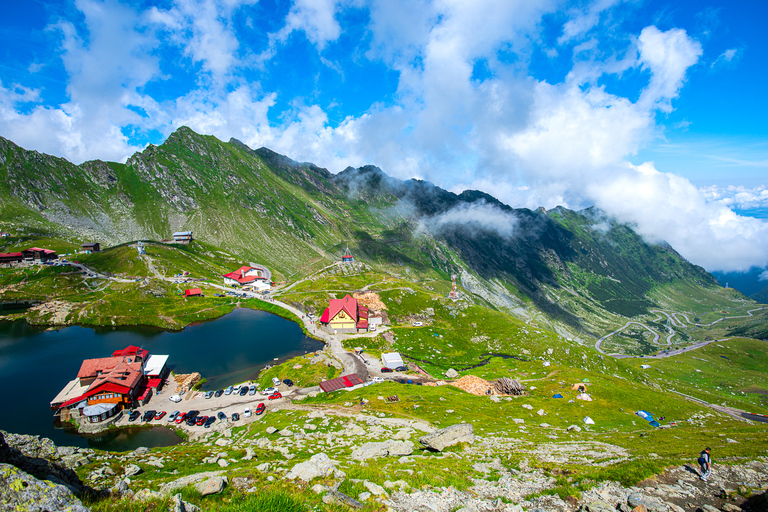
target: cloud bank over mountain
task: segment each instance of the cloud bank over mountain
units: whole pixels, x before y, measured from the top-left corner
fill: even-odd
[[[297,0],[261,23],[266,6],[254,0],[180,0],[144,8],[113,0],[76,0],[73,11],[47,23],[59,60],[44,65],[61,65],[67,85],[61,102],[47,101],[45,88],[0,81],[0,133],[23,146],[66,157],[77,162],[94,158],[123,160],[147,142],[157,142],[181,124],[225,140],[235,137],[252,147],[265,146],[301,161],[310,161],[334,171],[371,162],[399,178],[422,177],[454,191],[477,187],[513,206],[578,208],[594,205],[624,221],[652,240],[666,240],[688,259],[710,270],[739,270],[768,265],[768,222],[735,214],[730,208],[755,201],[765,204],[764,189],[699,188],[672,169],[658,170],[653,162],[635,162],[638,152],[664,135],[663,119],[673,113],[693,68],[735,61],[739,53],[732,48],[705,59],[706,42],[675,26],[662,27],[656,15],[646,15],[647,24],[627,24],[638,8],[618,0],[571,3],[552,0],[533,2],[443,0],[419,2],[400,0]],[[290,92],[294,84],[275,80],[278,72],[311,85],[299,94]],[[355,92],[355,84],[366,71],[381,79]],[[561,73],[545,70],[558,64]]]

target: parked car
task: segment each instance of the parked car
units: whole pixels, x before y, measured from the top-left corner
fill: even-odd
[[[233,412],[235,413],[232,413],[231,418],[232,421],[239,421],[240,417],[238,413],[237,412]]]
[[[222,390],[217,390],[214,395],[214,396],[218,398],[218,397],[223,396],[221,395],[225,392]]]
[[[252,413],[249,407],[244,410],[244,417],[251,417]]]
[[[280,392],[275,392],[275,393],[269,396],[268,399],[271,400],[282,398],[282,396]]]
[[[197,417],[195,416],[188,416],[185,420],[186,425],[189,426],[195,426]]]
[[[276,392],[278,390],[274,387],[268,387],[262,391],[262,395],[270,395]]]
[[[204,426],[206,428],[210,428],[211,425],[216,421],[216,417],[215,416],[211,416],[205,421]]]
[[[205,399],[209,399],[213,397],[214,395],[214,391],[209,391],[205,393]]]
[[[238,384],[233,386],[233,391],[232,389],[233,394],[239,394],[240,390],[242,386],[242,384]]]
[[[414,321],[412,325],[415,327],[418,327],[423,326],[423,322],[417,321],[415,323]]]
[[[226,395],[230,395],[231,394],[233,390],[233,386],[229,385],[224,391],[225,396]]]
[[[151,410],[147,410],[144,414],[141,420],[147,422],[152,420],[153,419],[156,412],[157,411]]]
[[[255,410],[255,414],[257,415],[261,415],[264,411],[266,407],[264,403],[260,403]]]
[[[217,415],[218,419],[222,421],[223,421],[227,419],[227,415],[225,413],[221,412],[220,411]]]
[[[401,372],[408,371],[408,367],[406,366],[400,366],[396,368],[395,367],[395,371]]]
[[[249,389],[248,394],[251,395],[251,396],[256,394],[257,388],[255,384],[253,385],[251,385]]]
[[[279,378],[274,377],[273,376],[272,381],[275,387],[277,387],[279,386],[281,382]]]
[[[161,419],[166,415],[166,411],[159,411],[155,414],[154,418],[155,420],[159,420]]]
[[[142,414],[138,411],[135,410],[130,412],[128,420],[132,422],[136,420],[136,419]]]
[[[195,421],[195,425],[197,426],[201,426],[207,421],[208,417],[209,416],[198,416]]]
[[[392,369],[388,367],[382,367],[381,372],[384,373],[388,373],[393,372],[393,369]]]
[[[384,382],[385,382],[385,379],[383,377],[377,376],[373,378],[373,382],[379,383]]]
[[[169,400],[175,403],[177,403],[181,401],[181,399],[180,395],[177,394],[169,396]]]
[[[195,418],[199,415],[199,411],[197,410],[192,410],[187,413],[187,418]]]
[[[184,412],[183,412],[176,416],[175,422],[176,424],[180,424],[184,421],[186,417],[186,413]]]
[[[289,379],[284,379],[283,382],[285,384],[289,387],[291,387],[295,384]]]
[[[248,394],[249,392],[249,387],[247,386],[242,386],[240,389],[239,394],[240,396],[244,396]],[[253,386],[254,388],[256,387],[254,386]]]
[[[179,414],[179,413],[178,409],[177,411],[173,411],[168,417],[167,421],[170,422],[176,421],[175,420]]]

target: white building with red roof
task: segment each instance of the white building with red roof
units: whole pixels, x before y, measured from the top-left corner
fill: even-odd
[[[239,286],[245,288],[250,288],[256,291],[265,291],[271,289],[271,284],[269,281],[271,275],[264,267],[244,266],[232,272],[224,275],[224,284],[231,286]]]
[[[328,308],[326,308],[319,321],[322,324],[330,331],[345,333],[354,333],[368,330],[368,317],[369,311],[367,307],[359,305],[357,300],[348,294],[342,299],[330,299]]]

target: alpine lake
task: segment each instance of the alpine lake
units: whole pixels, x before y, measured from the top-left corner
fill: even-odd
[[[110,451],[127,451],[143,446],[150,448],[178,444],[184,440],[172,429],[160,426],[115,428],[93,435],[81,434],[53,418],[49,403],[65,385],[76,376],[84,359],[108,357],[116,350],[132,345],[147,349],[150,354],[169,355],[167,366],[176,374],[199,372],[207,381],[202,389],[222,389],[230,385],[254,379],[265,365],[275,363],[322,348],[324,344],[305,336],[298,324],[269,313],[242,308],[215,320],[191,325],[178,333],[143,327],[94,328],[74,326],[53,330],[29,325],[24,321],[0,323],[0,400],[4,405],[0,420],[0,429],[8,432],[38,435],[49,438],[56,444],[91,448]],[[172,383],[154,398],[155,409],[172,411],[175,405],[166,400],[174,388]]]

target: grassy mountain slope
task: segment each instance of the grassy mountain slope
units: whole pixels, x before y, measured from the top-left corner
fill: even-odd
[[[723,296],[714,280],[704,270],[688,263],[669,246],[648,244],[629,227],[616,223],[594,209],[576,213],[560,207],[549,212],[514,209],[477,190],[455,194],[420,180],[400,181],[371,166],[347,169],[335,175],[312,164],[295,162],[265,148],[254,151],[235,139],[225,142],[181,127],[162,144],[133,155],[125,164],[92,161],[76,166],[67,161],[23,149],[0,137],[0,209],[8,231],[46,233],[70,242],[99,241],[104,245],[119,245],[137,239],[160,240],[179,230],[192,230],[197,240],[238,257],[207,272],[213,277],[226,267],[252,261],[269,265],[277,280],[294,280],[310,274],[337,260],[348,243],[356,257],[396,276],[440,281],[443,288],[452,273],[458,274],[465,291],[479,297],[490,307],[505,310],[574,338],[591,339],[634,318],[651,317],[653,308],[678,308],[677,298],[686,301],[683,293],[669,293],[660,298],[659,289],[695,290],[694,294],[708,297],[706,305],[722,309],[733,304],[734,297]],[[115,255],[90,257],[94,264],[112,272],[143,273],[141,268],[123,267],[131,258]],[[696,306],[684,310],[696,315],[706,312]]]

